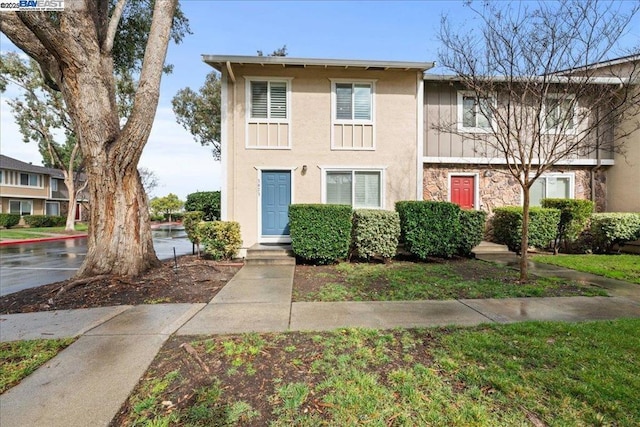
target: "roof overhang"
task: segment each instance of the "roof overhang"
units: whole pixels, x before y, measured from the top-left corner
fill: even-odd
[[[513,82],[516,83],[525,83],[536,82],[550,84],[596,84],[619,85],[629,83],[630,78],[608,77],[594,77],[572,76],[564,76],[551,75],[547,76],[526,76],[520,77],[498,76],[476,77],[477,80],[484,80],[488,82],[503,83]],[[437,82],[447,82],[456,83],[454,82],[464,83],[465,79],[457,75],[436,75],[424,74],[424,81]]]
[[[299,58],[276,56],[248,56],[226,55],[202,55],[203,61],[217,70],[221,72],[230,65],[252,65],[290,67],[303,68],[312,67],[353,69],[372,70],[384,70],[425,71],[434,67],[435,62],[415,62],[393,61],[369,60],[339,59]]]

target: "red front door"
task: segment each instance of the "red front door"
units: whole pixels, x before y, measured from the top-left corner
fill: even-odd
[[[451,202],[457,204],[464,209],[475,209],[475,176],[451,176]]]

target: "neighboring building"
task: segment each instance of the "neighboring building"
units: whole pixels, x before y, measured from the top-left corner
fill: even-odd
[[[0,190],[1,212],[25,215],[66,215],[68,211],[68,191],[64,182],[64,176],[60,170],[32,165],[4,155],[0,155]],[[83,220],[87,199],[84,195],[79,201],[76,213],[76,220]]]
[[[203,60],[222,73],[222,219],[238,221],[241,225],[244,248],[260,243],[290,241],[288,229],[288,205],[292,203],[345,203],[353,206],[393,210],[395,202],[401,200],[414,200],[421,194],[422,170],[417,153],[422,144],[423,72],[432,67],[432,63],[314,59],[282,57],[205,56]]]

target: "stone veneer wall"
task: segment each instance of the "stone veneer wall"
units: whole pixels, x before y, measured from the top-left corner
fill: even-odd
[[[461,165],[431,164],[424,165],[423,192],[423,200],[448,201],[448,177],[450,173],[477,173],[479,178],[479,187],[480,209],[491,213],[495,207],[520,205],[522,201],[520,187],[515,178],[510,175],[505,168],[495,167],[490,168],[477,165]],[[547,172],[571,172],[575,173],[574,188],[575,198],[584,199],[591,199],[591,187],[590,168],[570,167],[564,167],[560,169],[555,167]],[[595,180],[596,210],[600,212],[606,209],[606,169],[601,169],[595,172]]]

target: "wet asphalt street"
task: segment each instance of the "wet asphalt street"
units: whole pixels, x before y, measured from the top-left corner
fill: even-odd
[[[18,244],[0,247],[0,296],[26,289],[68,279],[73,275],[82,263],[86,254],[86,238],[80,238],[46,242]],[[192,254],[192,244],[186,237],[183,229],[170,229],[153,231],[155,249],[158,257],[162,260],[173,258],[173,247],[177,255]]]

